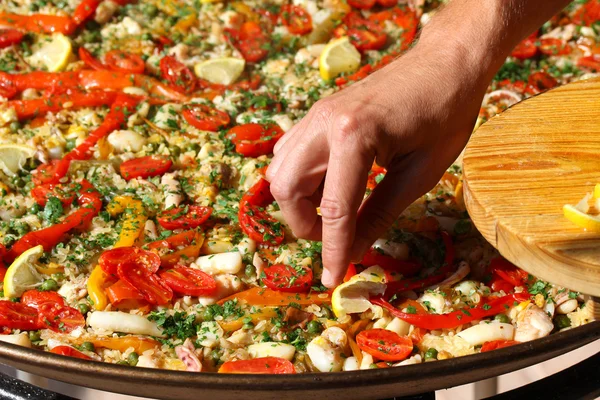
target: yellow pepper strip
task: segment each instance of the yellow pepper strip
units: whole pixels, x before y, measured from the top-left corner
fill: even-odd
[[[121,213],[126,213],[118,240],[112,248],[127,247],[132,246],[143,231],[147,218],[144,211],[142,202],[131,197],[127,196],[116,196],[111,203],[108,204],[107,211],[113,217]]]
[[[133,348],[136,353],[141,354],[148,350],[160,347],[160,343],[157,341],[149,338],[130,336],[123,337],[99,337],[91,340],[95,347],[100,348],[106,348],[119,351],[124,352],[129,348]]]
[[[43,267],[41,266],[36,266],[36,270],[40,273],[46,275],[51,275],[64,272],[64,267],[55,263],[49,263],[48,266]]]
[[[87,284],[88,295],[92,301],[94,309],[101,311],[105,309],[108,304],[108,299],[104,291],[106,287],[113,283],[109,275],[102,270],[100,266],[96,266],[93,270],[88,279]]]
[[[252,323],[256,324],[262,320],[269,319],[277,316],[277,312],[275,308],[262,308],[259,312],[248,315],[234,320],[226,321],[220,321],[218,322],[222,329],[226,332],[231,332],[236,331],[242,328],[244,324],[244,320],[250,316]]]
[[[181,249],[167,255],[161,256],[161,262],[162,266],[168,268],[176,265],[178,261],[182,258],[187,259],[194,259],[198,257],[204,242],[204,235],[202,231],[197,231],[191,244]],[[173,238],[174,236],[170,237]]]
[[[106,137],[102,137],[98,142],[98,147],[100,155],[99,159],[101,160],[105,160],[109,157],[113,150],[112,146],[108,141]]]

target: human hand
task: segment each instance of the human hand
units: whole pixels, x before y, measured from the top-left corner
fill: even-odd
[[[443,54],[437,49],[418,46],[406,55],[360,82],[316,103],[304,119],[285,135],[275,147],[275,155],[267,173],[272,192],[294,234],[304,238],[323,241],[323,284],[331,288],[340,282],[350,260],[358,261],[373,242],[383,234],[410,203],[433,187],[464,147],[474,126],[487,83],[477,79],[456,59]],[[374,160],[389,172],[363,204],[368,173]],[[315,208],[320,205],[321,218]]]

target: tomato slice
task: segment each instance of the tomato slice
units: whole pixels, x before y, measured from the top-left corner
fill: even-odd
[[[286,26],[289,32],[295,35],[305,35],[311,32],[313,28],[312,25],[312,19],[310,15],[304,7],[295,5],[284,5],[281,10],[280,17],[284,26]]]
[[[249,21],[242,24],[239,30],[229,29],[226,30],[231,42],[240,52],[245,60],[252,63],[258,62],[262,60],[268,55],[268,51],[267,47],[270,41],[268,35],[263,30],[259,24],[255,22]]]
[[[75,189],[72,185],[53,184],[46,184],[34,186],[30,193],[34,200],[41,206],[45,206],[45,205],[50,197],[55,197],[59,199],[64,206],[72,204],[76,196]]]
[[[160,266],[160,257],[153,252],[134,247],[120,247],[103,252],[97,261],[104,272],[110,275],[117,275],[118,271],[118,266],[127,263],[135,263],[144,269],[149,275],[157,272]]]
[[[115,71],[120,71],[124,72],[140,74],[144,73],[145,67],[145,62],[140,56],[118,50],[112,50],[105,54],[104,59],[107,66],[111,69]]]
[[[160,67],[162,77],[168,82],[171,87],[183,93],[191,93],[195,91],[198,81],[193,72],[186,66],[173,57],[171,56],[165,56],[160,61],[159,67]]]
[[[529,76],[526,92],[533,95],[540,93],[558,86],[558,81],[552,76],[546,72],[541,71],[533,73]]]
[[[22,32],[12,29],[0,29],[0,50],[15,44],[19,44],[22,40],[24,36]]]
[[[21,303],[34,308],[37,308],[42,305],[47,303],[55,305],[59,307],[66,306],[65,299],[56,292],[50,291],[27,290],[21,297]]]
[[[280,244],[284,238],[284,234],[280,223],[263,210],[265,207],[274,200],[270,192],[270,183],[262,178],[249,191],[244,194],[240,203],[238,216],[241,228],[250,238],[261,243]]]
[[[0,327],[11,328],[9,329],[31,330],[35,330],[40,328],[38,320],[38,311],[34,308],[27,305],[6,300],[0,300]]]
[[[356,342],[360,349],[378,359],[386,361],[400,361],[406,359],[411,353],[413,349],[413,342],[409,336],[401,336],[394,332],[383,329],[371,329],[362,331],[356,336]]]
[[[369,50],[379,50],[384,46],[387,40],[387,36],[381,25],[376,22],[363,18],[361,14],[357,12],[351,12],[344,17],[344,26],[337,27],[334,31],[334,36],[338,37],[347,35],[350,39],[351,43],[360,51],[363,52]]]
[[[372,8],[375,4],[376,0],[348,0],[347,2],[351,7],[359,9],[368,9]]]
[[[588,69],[596,72],[600,71],[600,54],[594,54],[589,56],[583,57],[580,58],[577,63],[578,67]]]
[[[173,293],[171,289],[162,282],[156,274],[149,274],[147,270],[142,266],[134,262],[127,262],[119,265],[117,270],[119,278],[132,287],[140,292],[146,301],[152,304],[163,305],[168,303],[173,298]]]
[[[247,157],[258,157],[263,155],[267,155],[272,153],[276,143],[284,134],[283,130],[276,124],[265,125],[254,123],[247,123],[249,124],[239,125],[231,128],[228,133],[228,138],[236,145],[236,152]]]
[[[215,280],[209,275],[197,269],[181,266],[177,266],[172,269],[161,272],[160,276],[163,281],[175,292],[182,295],[195,296],[210,296],[216,293],[218,289]]]
[[[182,114],[187,123],[198,129],[207,131],[216,132],[230,123],[230,116],[225,112],[204,104],[193,104],[186,107]]]
[[[524,286],[530,276],[527,272],[520,269],[510,262],[502,257],[497,257],[491,260],[489,267],[490,272],[500,277],[514,286]]]
[[[124,179],[129,180],[136,178],[145,178],[162,175],[170,169],[172,165],[172,161],[166,157],[156,156],[146,156],[129,160],[121,164],[120,169],[120,173]]]
[[[534,57],[536,55],[538,50],[534,40],[527,38],[521,42],[515,47],[511,53],[511,57],[512,56],[518,59],[523,60]]]
[[[162,228],[169,230],[182,229],[191,229],[199,227],[206,222],[212,213],[212,207],[197,206],[191,205],[193,206],[186,206],[165,210],[157,219]]]
[[[383,7],[388,8],[396,6],[398,4],[398,0],[376,0],[377,4]]]
[[[218,372],[221,373],[244,374],[295,374],[295,369],[292,363],[286,359],[275,357],[263,357],[247,360],[227,361],[220,368]]]
[[[545,38],[540,40],[539,48],[542,53],[551,56],[566,55],[571,53],[571,49],[568,45],[566,41],[556,38]]]
[[[59,160],[53,160],[49,163],[40,165],[33,171],[32,176],[32,181],[36,186],[55,182],[55,177],[59,162]]]
[[[271,289],[283,292],[291,292],[293,293],[306,292],[310,290],[313,279],[313,273],[311,268],[300,266],[297,268],[283,264],[275,264],[264,269],[265,278],[262,279],[263,283]]]
[[[80,47],[78,51],[79,58],[89,67],[95,70],[105,70],[108,68],[103,64],[91,54],[88,50],[83,47]]]
[[[251,187],[242,197],[241,203],[244,204],[246,203],[252,205],[260,207],[265,207],[274,201],[274,197],[272,195],[270,191],[270,184],[265,178],[261,178],[258,182]]]
[[[122,280],[118,280],[118,281],[104,290],[110,302],[114,306],[122,306],[124,302],[129,301],[145,301],[144,297],[138,290],[133,288]]]
[[[493,291],[496,292],[504,291],[506,293],[512,293],[514,289],[514,285],[499,277],[497,277],[491,281],[490,286]]]
[[[56,354],[71,357],[83,359],[88,360],[92,360],[92,358],[70,346],[62,345],[61,346],[57,346],[53,348],[50,352]]]
[[[69,333],[78,328],[85,326],[85,319],[81,313],[77,309],[68,306],[62,307],[58,307],[54,306],[49,303],[44,303],[39,308],[40,320],[39,324],[56,332]]]
[[[73,13],[71,18],[72,18],[74,22],[78,25],[82,24],[94,15],[98,7],[102,0],[82,0],[76,8]]]
[[[492,341],[486,342],[482,345],[481,350],[481,352],[485,352],[498,349],[515,345],[520,344],[520,342],[512,340],[495,340],[497,341]]]

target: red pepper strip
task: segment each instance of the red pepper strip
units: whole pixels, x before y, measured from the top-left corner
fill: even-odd
[[[96,10],[100,4],[102,0],[82,0],[81,2],[73,12],[72,19],[78,26],[87,21],[91,17],[95,14]]]
[[[96,89],[107,90],[120,90],[133,86],[142,88],[156,98],[178,102],[185,102],[189,100],[188,96],[179,92],[156,79],[142,74],[134,74],[125,72],[102,70],[81,70],[74,72],[34,72],[22,74],[12,74],[0,72],[0,85],[5,91],[9,89],[16,92],[21,92],[29,88],[39,90],[64,90],[78,88],[88,90]]]
[[[462,309],[446,314],[411,314],[403,312],[392,305],[380,297],[369,299],[372,303],[380,306],[388,310],[390,314],[407,322],[417,327],[429,330],[448,329],[452,329],[468,323],[505,312],[509,308],[516,302],[521,302],[529,299],[528,293],[519,293],[482,301],[482,305],[467,309]]]
[[[42,98],[27,100],[13,100],[6,103],[9,108],[14,107],[19,120],[24,120],[39,116],[44,115],[48,112],[57,112],[62,110],[67,104],[69,109],[75,109],[89,107],[107,106],[113,104],[117,96],[117,92],[111,92],[99,90],[95,90],[90,92],[83,92],[75,91],[51,96],[47,98]]]
[[[2,25],[34,33],[62,33],[66,35],[70,35],[75,31],[78,25],[71,17],[39,14],[27,15],[21,15],[12,13],[0,12],[0,25]]]
[[[66,217],[62,222],[46,228],[28,233],[15,242],[10,250],[5,257],[5,261],[11,262],[22,253],[31,248],[42,244],[45,252],[49,251],[61,241],[66,233],[73,229],[82,227],[90,223],[92,218],[100,212],[102,204],[100,195],[87,180],[81,181],[81,188],[77,191],[79,192],[78,203],[81,207]]]
[[[379,253],[376,249],[370,248],[359,263],[366,267],[377,265],[387,271],[399,273],[406,277],[414,276],[423,267],[419,262],[407,261],[398,260],[392,257]]]
[[[128,116],[132,113],[139,102],[141,98],[119,93],[109,112],[106,116],[102,124],[95,130],[78,146],[62,158],[57,165],[54,175],[54,182],[57,182],[66,175],[71,161],[76,160],[85,160],[90,158],[92,147],[102,138],[110,134],[115,130],[120,128],[126,121]]]

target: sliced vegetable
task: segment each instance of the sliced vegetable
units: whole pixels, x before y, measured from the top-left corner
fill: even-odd
[[[133,246],[137,239],[138,239],[144,228],[147,218],[142,201],[133,198],[129,196],[115,196],[111,202],[107,205],[106,210],[112,217],[123,213],[125,214],[118,240],[114,245],[115,248]]]
[[[182,258],[187,260],[197,258],[200,253],[204,240],[204,236],[201,231],[191,230],[170,236],[166,239],[153,242],[146,245],[148,249],[159,253],[162,266],[166,268],[172,267]]]
[[[157,220],[162,227],[167,230],[184,229],[191,229],[199,227],[206,222],[212,213],[212,207],[196,206],[189,206],[177,207],[163,211]]]
[[[129,73],[142,74],[145,69],[145,64],[143,60],[140,56],[118,50],[112,50],[105,54],[104,60],[106,64],[111,70]]]
[[[18,44],[23,40],[24,34],[18,30],[12,29],[0,29],[0,49],[3,49],[12,45]]]
[[[236,299],[241,302],[251,305],[262,306],[283,306],[292,303],[301,305],[322,304],[327,304],[331,302],[331,293],[327,292],[319,293],[318,292],[289,294],[266,288],[255,287],[245,291],[239,292],[218,301],[220,305],[227,301]]]
[[[254,123],[249,123],[242,125],[236,126],[230,129],[227,136],[236,145],[236,152],[247,157],[258,157],[262,155],[266,155],[271,154],[276,143],[284,134],[283,130],[276,124],[265,125]]]
[[[270,41],[269,37],[258,23],[251,21],[247,21],[242,24],[239,30],[233,29],[226,29],[227,35],[230,41],[240,52],[245,60],[252,63],[258,62],[264,59],[268,54],[267,46]]]
[[[283,264],[275,264],[264,269],[265,278],[261,281],[268,287],[274,290],[293,293],[306,292],[310,290],[313,278],[313,274],[312,269],[301,265],[294,267]]]
[[[465,324],[501,313],[505,312],[516,302],[521,302],[528,299],[529,295],[522,293],[517,294],[513,294],[494,299],[482,300],[481,305],[467,309],[463,309],[446,314],[412,314],[400,311],[382,298],[371,298],[372,303],[383,307],[389,311],[392,315],[401,319],[415,326],[429,330],[444,329],[452,329]]]
[[[144,268],[147,274],[152,274],[157,272],[160,266],[160,257],[155,253],[135,247],[121,247],[119,248],[113,248],[102,253],[98,260],[99,265],[106,274],[113,275],[117,275],[118,266],[127,263],[136,263]]]
[[[56,354],[70,357],[82,359],[87,360],[92,360],[92,358],[70,346],[62,345],[61,346],[57,346],[53,348],[50,352]]]
[[[152,304],[162,305],[168,303],[173,297],[173,293],[170,287],[166,285],[157,275],[149,272],[143,264],[135,262],[127,262],[119,265],[117,271],[119,278],[141,293],[145,300]]]
[[[400,361],[406,359],[411,353],[413,349],[413,341],[407,336],[401,336],[391,331],[384,329],[371,329],[362,331],[356,336],[356,342],[360,349],[378,359],[386,361]]]
[[[295,368],[291,362],[282,358],[272,357],[265,357],[263,358],[257,358],[249,360],[226,361],[220,368],[218,372],[221,373],[246,374],[295,374]]]
[[[367,267],[377,265],[388,271],[400,273],[405,277],[409,277],[413,276],[421,270],[422,266],[420,263],[416,262],[397,260],[394,258],[380,253],[377,249],[371,248],[367,252],[359,264],[361,264]]]
[[[24,330],[34,330],[39,329],[38,311],[34,308],[23,304],[5,300],[0,300],[0,327]]]
[[[160,342],[146,337],[125,336],[123,337],[97,337],[90,340],[96,348],[105,348],[124,352],[130,348],[133,348],[136,353],[141,354],[148,350],[150,350],[161,346]]]
[[[159,65],[162,77],[168,82],[171,87],[183,93],[191,93],[195,91],[198,83],[196,77],[192,71],[186,66],[173,57],[171,56],[164,56],[161,60]]]
[[[193,104],[187,106],[181,114],[188,123],[198,129],[208,131],[215,132],[230,124],[230,118],[228,114],[217,109],[204,104]]]
[[[149,177],[164,175],[172,166],[172,161],[166,157],[156,156],[146,156],[129,160],[121,164],[120,169],[121,174],[127,181],[136,178],[141,178],[145,179]]]
[[[181,295],[196,296],[210,296],[216,293],[218,289],[215,280],[209,275],[196,269],[182,266],[177,266],[173,268],[160,273],[161,280],[175,292]]]
[[[481,348],[481,352],[485,352],[498,349],[515,345],[519,344],[521,343],[513,340],[494,340],[496,341],[492,341],[486,342],[484,343]]]
[[[312,19],[309,13],[301,6],[288,4],[281,7],[280,17],[284,26],[286,26],[289,32],[295,35],[305,35],[311,32],[313,28],[312,25]]]

